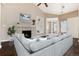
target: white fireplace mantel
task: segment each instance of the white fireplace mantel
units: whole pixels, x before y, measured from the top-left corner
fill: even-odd
[[[31,25],[19,24],[17,25],[16,26],[16,32],[18,33],[22,33],[23,30],[31,30],[32,32],[32,37],[35,33],[35,26]]]

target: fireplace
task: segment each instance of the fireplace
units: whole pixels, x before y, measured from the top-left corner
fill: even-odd
[[[31,30],[23,30],[22,32],[26,38],[31,38]]]

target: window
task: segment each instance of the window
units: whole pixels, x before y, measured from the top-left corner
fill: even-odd
[[[51,33],[56,33],[57,29],[57,23],[55,22],[51,22]]]
[[[62,20],[61,23],[61,32],[67,32],[68,30],[67,20]]]
[[[57,26],[58,18],[47,18],[46,21],[46,33],[57,33]]]

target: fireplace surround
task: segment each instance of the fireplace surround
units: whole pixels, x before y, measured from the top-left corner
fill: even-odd
[[[17,24],[16,27],[16,33],[24,34],[25,36],[25,37],[30,38],[36,34],[35,26],[23,24]],[[28,34],[30,36],[27,37]],[[27,32],[27,35],[26,34]]]

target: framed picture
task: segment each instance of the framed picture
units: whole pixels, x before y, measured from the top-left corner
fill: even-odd
[[[20,22],[25,23],[31,20],[31,15],[29,14],[24,14],[20,13]]]

